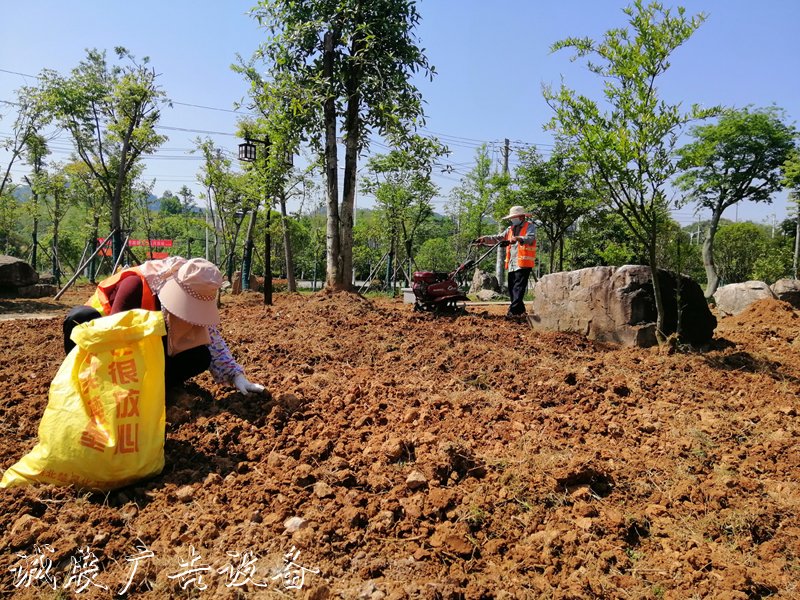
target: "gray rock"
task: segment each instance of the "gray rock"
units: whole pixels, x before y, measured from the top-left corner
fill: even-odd
[[[745,310],[749,305],[758,300],[763,299],[773,299],[776,297],[772,290],[765,282],[759,281],[748,281],[746,282],[729,284],[718,288],[713,296],[718,312],[724,316],[729,316],[738,314]]]
[[[16,288],[16,296],[20,298],[38,298],[55,296],[58,290],[55,285],[35,284],[36,285],[23,286]]]
[[[39,277],[35,270],[26,262],[15,257],[4,255],[0,255],[0,290],[13,291],[20,287],[31,286],[39,282]]]
[[[484,289],[477,292],[476,297],[481,301],[489,301],[501,298],[503,298],[502,294],[489,289]]]
[[[421,472],[417,470],[413,470],[407,477],[406,482],[407,487],[411,490],[416,490],[425,487],[427,484],[427,477]]]
[[[499,293],[501,289],[497,279],[494,275],[483,271],[479,269],[475,269],[472,282],[468,292],[470,294],[476,294],[482,290],[490,290]]]
[[[308,521],[298,516],[294,516],[284,521],[285,532],[291,534],[304,528],[308,526]]]
[[[656,311],[649,266],[627,265],[622,267],[596,267],[547,275],[541,278],[534,287],[534,300],[528,321],[536,330],[565,331],[581,333],[590,339],[643,347],[657,344],[655,332]],[[669,335],[677,331],[677,289],[680,282],[682,338],[694,344],[706,343],[712,338],[717,319],[711,314],[699,285],[686,276],[677,276],[671,272],[659,271],[659,279],[665,311],[664,334]]]
[[[772,291],[779,300],[787,302],[796,308],[800,308],[800,281],[793,279],[780,279],[771,286]]]

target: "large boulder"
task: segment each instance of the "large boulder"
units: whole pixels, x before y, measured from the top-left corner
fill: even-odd
[[[503,298],[508,298],[501,294],[490,289],[480,289],[475,295],[478,300],[486,302]]]
[[[800,281],[793,279],[780,279],[771,286],[771,290],[779,300],[787,302],[796,308],[800,308]]]
[[[39,277],[36,271],[26,262],[18,258],[5,255],[0,255],[0,291],[14,292],[21,287],[34,285],[39,282]]]
[[[499,294],[501,290],[497,277],[494,275],[476,268],[472,280],[468,293],[471,294],[476,294],[482,290],[490,290]]]
[[[624,345],[646,347],[656,344],[656,312],[650,268],[638,265],[627,265],[622,267],[596,267],[547,275],[541,278],[534,287],[534,299],[529,320],[534,329],[577,332],[595,340],[619,343]],[[700,286],[690,278],[665,271],[658,271],[665,313],[664,334],[669,335],[677,331],[678,288],[680,283],[682,339],[694,344],[704,344],[712,338],[717,321],[709,309]]]
[[[57,295],[58,289],[55,285],[49,284],[43,284],[39,283],[34,285],[18,287],[16,290],[15,296],[19,298],[34,298],[51,297]]]
[[[773,299],[776,297],[771,288],[764,281],[749,281],[745,282],[729,284],[718,288],[713,296],[718,312],[723,316],[730,316],[738,314],[745,310],[749,305],[758,300],[763,299]]]
[[[242,271],[234,271],[231,286],[231,294],[236,295],[241,294],[243,290],[242,281]],[[259,284],[258,278],[255,274],[251,273],[249,279],[249,290],[255,290],[262,289],[263,283]]]

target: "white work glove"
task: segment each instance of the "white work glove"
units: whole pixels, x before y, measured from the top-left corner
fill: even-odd
[[[233,377],[233,384],[239,392],[246,396],[252,393],[261,393],[265,390],[264,386],[250,382],[243,373],[239,373]]]

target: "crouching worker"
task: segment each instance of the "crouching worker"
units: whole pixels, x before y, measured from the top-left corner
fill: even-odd
[[[181,257],[171,257],[166,259],[146,261],[142,265],[122,270],[102,281],[87,304],[73,308],[67,316],[63,325],[65,353],[69,353],[75,345],[70,336],[75,326],[98,318],[137,308],[162,311],[168,333],[164,338],[165,360],[165,380],[167,388],[179,385],[208,369],[216,381],[230,383],[244,395],[263,392],[265,387],[248,381],[241,366],[234,360],[229,349],[218,331],[219,317],[217,306],[217,293],[223,282],[222,275],[214,264],[204,259],[196,258],[187,260]]]

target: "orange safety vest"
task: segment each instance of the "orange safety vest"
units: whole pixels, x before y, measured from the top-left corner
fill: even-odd
[[[125,278],[131,276],[137,276],[141,279],[143,286],[141,309],[156,310],[156,300],[145,278],[141,273],[138,267],[131,267],[110,276],[99,283],[95,292],[86,305],[91,306],[106,316],[111,315],[111,304],[108,297],[110,292]]]
[[[536,240],[534,239],[533,244],[517,244],[517,264],[519,268],[535,268],[536,246]],[[506,247],[505,269],[508,270],[511,254],[511,245]],[[528,230],[529,222],[525,221],[520,229],[519,236],[525,236]],[[505,239],[509,241],[514,237],[513,230],[513,225],[507,229]]]

